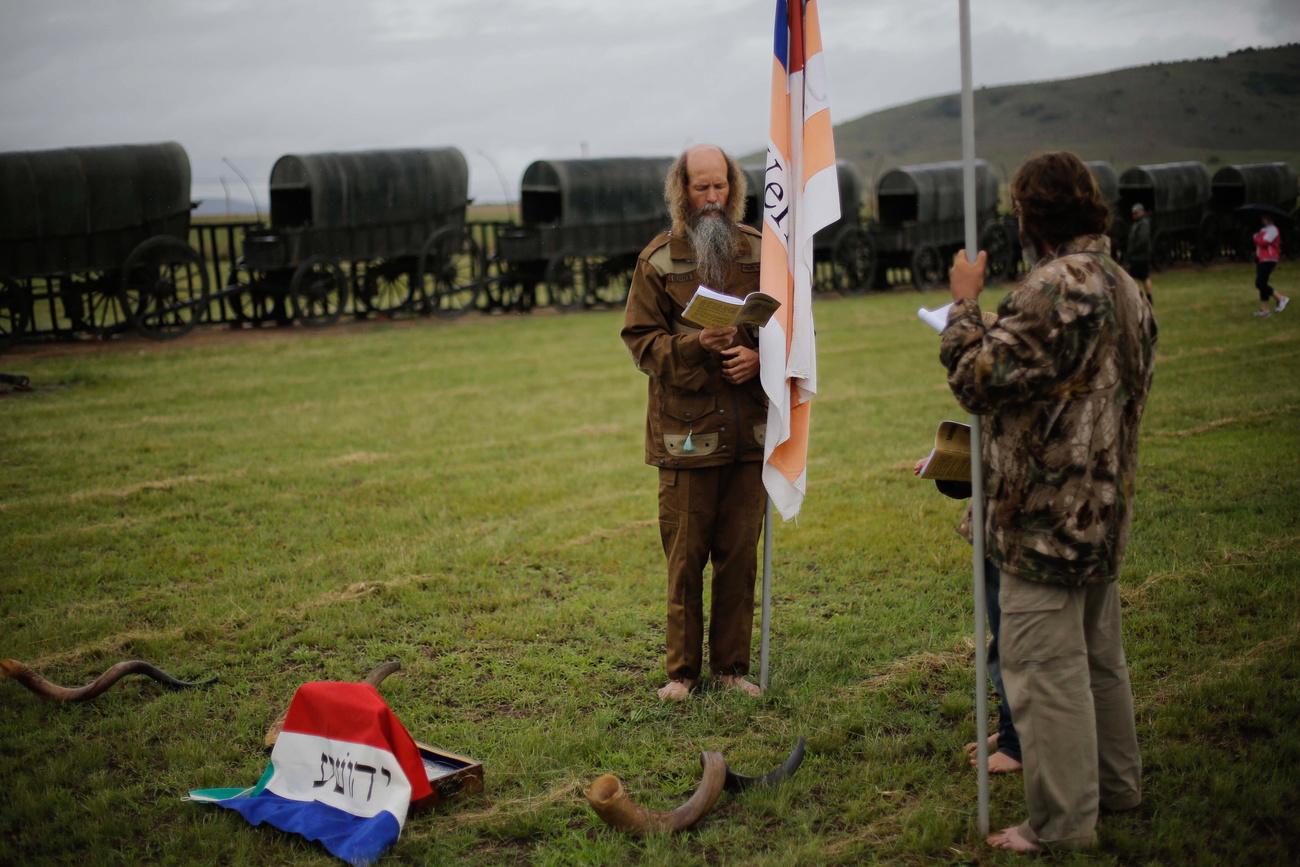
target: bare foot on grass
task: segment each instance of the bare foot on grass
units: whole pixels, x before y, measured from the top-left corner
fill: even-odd
[[[658,697],[663,701],[680,701],[689,697],[691,692],[698,684],[699,680],[681,679],[675,679],[670,681],[658,690]]]
[[[1023,770],[1023,763],[1007,755],[996,751],[999,735],[995,733],[988,738],[987,744],[991,752],[988,762],[988,769],[990,774],[1005,774],[1018,772]],[[978,766],[977,743],[968,743],[965,747],[966,753],[971,756],[970,765]]]
[[[987,744],[990,751],[996,751],[999,740],[999,734],[995,732],[987,738]],[[975,756],[977,749],[977,743],[973,742],[965,745],[965,750],[968,755]]]
[[[1045,851],[1042,846],[1031,842],[1021,835],[1018,827],[1010,827],[987,836],[986,841],[992,848],[1027,853],[1036,853]]]
[[[743,693],[751,697],[758,697],[762,692],[761,688],[757,685],[741,677],[732,675],[720,675],[717,679],[725,688],[732,689]]]

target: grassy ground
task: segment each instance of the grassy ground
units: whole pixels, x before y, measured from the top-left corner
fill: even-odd
[[[0,369],[30,376],[35,391],[0,395],[0,657],[19,658],[58,684],[81,685],[120,659],[143,658],[184,679],[222,678],[207,690],[174,692],[134,677],[89,704],[50,705],[10,682],[0,683],[0,864],[333,864],[319,846],[180,799],[189,788],[252,784],[266,765],[261,736],[302,681],[357,678],[388,658],[404,665],[380,690],[414,736],[483,761],[487,790],[410,821],[385,864],[697,864],[1014,863],[1016,856],[986,851],[975,829],[976,783],[960,749],[975,733],[969,548],[952,532],[961,508],[909,474],[941,418],[964,418],[945,389],[934,336],[914,315],[944,298],[902,293],[817,303],[821,391],[814,413],[809,499],[799,523],[777,525],[771,690],[757,702],[711,690],[680,706],[661,706],[664,577],[655,523],[654,472],[640,463],[645,385],[620,344],[618,312],[393,323],[190,338],[160,347],[130,338],[94,350],[28,346],[0,358]],[[1147,797],[1137,812],[1103,818],[1101,852],[1058,860],[1092,864],[1289,864],[1300,840],[1300,311],[1259,320],[1250,269],[1230,266],[1156,276],[1160,355],[1142,443],[1137,520],[1122,585]],[[724,798],[691,833],[641,842],[609,830],[589,811],[580,790],[610,771],[648,808],[676,807],[698,784],[700,750],[720,749],[738,771],[762,774],[782,761],[800,734],[809,737],[805,766],[787,786]],[[992,821],[998,828],[1023,818],[1021,781],[992,780]],[[1283,265],[1276,285],[1300,296],[1295,266]]]

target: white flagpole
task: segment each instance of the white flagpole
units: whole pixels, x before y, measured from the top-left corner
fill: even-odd
[[[985,592],[985,540],[982,453],[981,449],[982,429],[981,418],[977,415],[971,415],[972,519],[972,557],[974,596],[976,679],[975,689],[977,725],[976,741],[978,774],[978,819],[980,835],[987,835],[989,831],[987,664],[985,640],[986,607]],[[969,0],[959,0],[962,93],[961,100],[961,132],[964,169],[965,245],[968,261],[974,262],[977,256],[976,193],[974,111],[971,59]]]
[[[768,659],[770,628],[769,615],[770,615],[773,539],[772,535],[774,511],[773,501],[768,496],[765,511],[763,539],[762,613],[761,624],[760,671],[759,687],[765,691],[768,683]]]

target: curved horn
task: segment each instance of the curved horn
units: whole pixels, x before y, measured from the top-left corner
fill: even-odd
[[[800,766],[804,757],[806,740],[804,736],[799,736],[796,746],[782,765],[763,776],[749,776],[738,774],[727,767],[725,786],[726,790],[733,793],[756,787],[766,788],[775,786],[794,775]]]
[[[81,687],[71,688],[55,685],[38,675],[28,666],[14,659],[2,659],[0,663],[0,672],[6,677],[14,679],[39,696],[48,700],[61,702],[89,700],[99,695],[125,676],[132,674],[143,674],[164,685],[176,688],[189,688],[209,685],[219,680],[215,676],[203,682],[189,682],[176,679],[150,664],[140,660],[126,661],[115,664],[91,683]]]
[[[377,688],[383,680],[393,673],[401,669],[401,663],[395,660],[386,662],[372,669],[361,681]],[[264,746],[269,748],[275,745],[289,711],[287,706],[269,727],[264,738]]]
[[[607,774],[596,780],[584,794],[595,812],[608,824],[622,831],[640,836],[657,833],[682,831],[696,823],[711,810],[722,793],[726,775],[726,765],[721,753],[714,751],[701,752],[700,758],[703,769],[702,781],[690,799],[675,809],[665,812],[651,811],[633,802],[616,776]]]
[[[401,663],[395,660],[386,662],[372,669],[361,682],[363,682],[375,687],[379,686],[381,682],[391,674],[401,669]]]

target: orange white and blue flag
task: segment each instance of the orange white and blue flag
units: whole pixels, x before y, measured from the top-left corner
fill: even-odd
[[[761,290],[782,302],[768,325],[760,330],[761,381],[769,400],[763,478],[769,497],[785,521],[798,516],[806,490],[806,470],[811,401],[817,390],[815,345],[812,312],[813,240],[815,232],[840,218],[839,197],[827,85],[817,13],[817,0],[777,0],[769,140],[762,197],[763,206]]]

